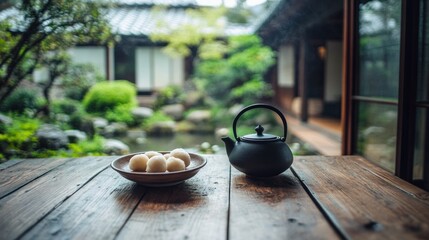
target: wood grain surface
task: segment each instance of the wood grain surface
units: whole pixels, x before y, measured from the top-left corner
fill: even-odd
[[[297,157],[293,165],[293,170],[310,192],[326,209],[345,230],[352,239],[428,239],[429,233],[429,207],[425,199],[408,193],[417,191],[415,187],[411,187],[398,178],[386,177],[388,173],[376,167],[359,157],[328,157],[317,156],[313,157]]]
[[[282,174],[271,178],[250,178],[237,170],[232,169],[229,235],[231,239],[235,240],[244,239],[340,239],[321,213],[319,211],[300,184],[297,178],[288,170]]]
[[[47,239],[51,238],[84,239],[114,239],[114,238],[135,208],[145,192],[145,188],[129,181],[123,178],[112,169],[108,168],[99,174],[92,180],[60,205],[22,237],[25,239]]]
[[[0,200],[0,219],[1,239],[14,239],[22,235],[31,227],[52,211],[56,207],[72,195],[85,184],[91,180],[95,175],[107,167],[109,163],[113,160],[111,157],[102,157],[96,158],[92,157],[84,158],[71,159],[64,164],[54,169],[24,186]]]
[[[207,156],[207,165],[194,177],[179,185],[161,188],[148,188],[147,192],[138,206],[117,237],[121,239],[226,239],[229,185],[229,162],[225,156]]]
[[[60,165],[65,163],[69,159],[32,159],[24,161],[20,161],[0,171],[0,199],[19,188],[33,180],[39,177],[48,172],[54,168]]]
[[[73,159],[26,159],[0,164],[0,216],[0,239],[181,239],[339,239],[429,239],[429,193],[398,178],[360,157],[352,156],[325,157],[321,156],[296,157],[291,169],[276,177],[263,179],[248,178],[243,173],[231,168],[226,155],[206,155],[207,165],[194,177],[176,186],[154,188],[140,186],[123,178],[109,167],[110,162],[118,157],[89,157]]]

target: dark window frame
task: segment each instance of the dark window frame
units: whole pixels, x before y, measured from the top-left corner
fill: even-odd
[[[395,174],[406,181],[413,182],[414,147],[416,120],[416,109],[420,106],[429,110],[429,102],[420,101],[416,101],[418,54],[419,46],[418,42],[419,38],[419,15],[420,1],[412,0],[402,0],[401,7],[400,65],[399,74],[399,88],[398,101],[381,99],[374,97],[354,96],[359,77],[358,74],[358,46],[358,22],[359,0],[344,0],[344,15],[343,74],[342,131],[343,135],[342,148],[342,154],[347,155],[356,154],[357,128],[357,102],[366,102],[398,106],[397,133],[395,168]]]

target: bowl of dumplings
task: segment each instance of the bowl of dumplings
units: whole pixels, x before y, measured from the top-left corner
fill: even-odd
[[[177,148],[171,151],[150,151],[130,154],[118,158],[111,163],[111,167],[126,179],[133,181],[141,185],[153,187],[172,186],[180,183],[196,175],[200,169],[206,165],[206,159],[200,155],[194,153],[190,153],[181,148]]]

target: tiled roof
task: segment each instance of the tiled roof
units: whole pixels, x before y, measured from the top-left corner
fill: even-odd
[[[171,8],[162,10],[155,12],[149,8],[131,7],[120,7],[109,10],[108,17],[114,32],[121,35],[147,36],[154,32],[159,25],[160,22],[168,23],[170,27],[174,28],[176,26],[195,22],[197,20],[186,14],[186,9],[180,8]],[[226,24],[224,35],[233,35],[249,33],[250,29],[249,27],[241,25],[236,25]]]
[[[194,0],[113,0],[113,2],[119,5],[163,5],[176,6],[180,6],[197,5],[197,2]]]
[[[159,22],[168,23],[170,27],[194,22],[197,21],[186,13],[186,7],[171,7],[155,12],[151,10],[151,8],[146,5],[134,5],[137,4],[147,4],[152,3],[156,4],[165,3],[173,4],[196,3],[192,0],[179,1],[181,0],[116,0],[116,1],[126,5],[119,5],[113,8],[108,11],[107,18],[111,25],[113,32],[120,35],[129,36],[147,37],[157,29]],[[226,24],[223,35],[227,36],[244,34],[248,34],[253,32],[254,27],[249,25]],[[15,8],[11,8],[0,11],[0,20],[8,18],[12,16],[18,16],[16,24],[17,30],[19,30],[19,26],[24,27],[21,21],[23,20],[18,12]]]

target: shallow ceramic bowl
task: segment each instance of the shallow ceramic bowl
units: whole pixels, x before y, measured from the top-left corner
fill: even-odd
[[[185,170],[173,172],[152,173],[133,171],[129,168],[129,161],[131,157],[135,155],[144,153],[145,152],[140,152],[123,156],[115,160],[111,163],[111,167],[126,179],[133,181],[141,185],[155,187],[170,186],[178,184],[192,177],[197,174],[200,169],[206,165],[206,159],[200,155],[193,153],[189,153],[191,157],[191,162],[189,166]],[[160,151],[160,153],[165,154],[170,152]]]

